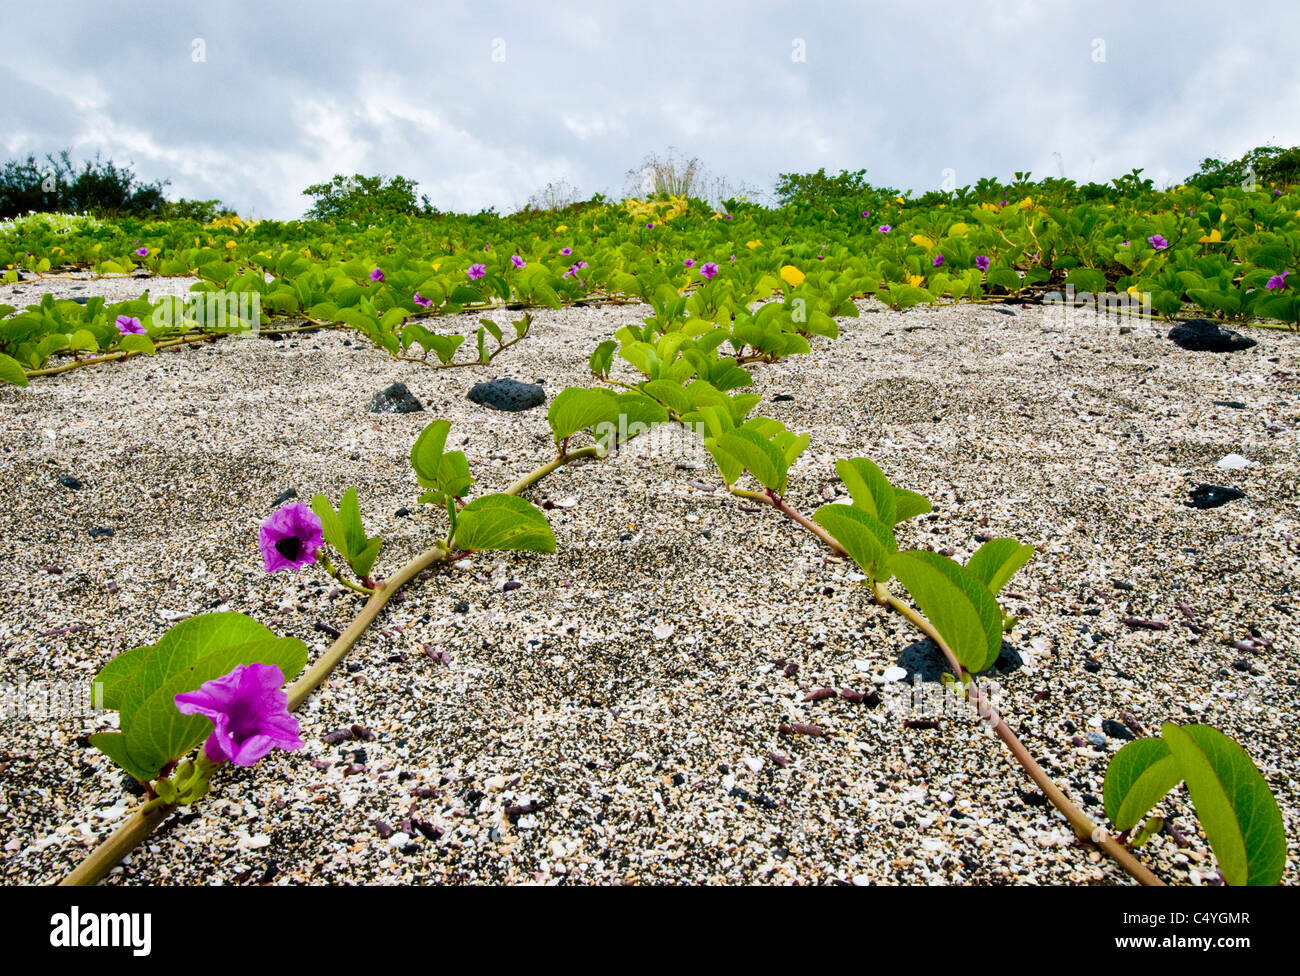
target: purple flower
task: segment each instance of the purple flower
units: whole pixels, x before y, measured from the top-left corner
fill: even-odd
[[[1128,247],[1131,246],[1131,242],[1127,240],[1126,240],[1120,243],[1122,244],[1120,246]]]
[[[486,266],[482,264],[473,264],[468,268],[467,273],[468,277],[474,280],[477,280],[483,277],[486,273]]]
[[[417,292],[413,296],[414,303],[421,307],[426,308],[431,307],[433,303],[432,300],[424,297]]]
[[[148,256],[149,252],[148,248],[142,246],[135,251],[136,255],[142,258]]]
[[[1162,235],[1157,234],[1148,238],[1148,243],[1156,250],[1162,250],[1168,248],[1168,242]]]
[[[944,263],[944,256],[941,252],[933,259],[932,263],[934,267],[941,267]]]
[[[647,230],[653,230],[655,225],[651,222],[650,222],[645,225]]]
[[[683,261],[684,266],[688,268],[693,267],[695,263],[694,259],[688,258]]]
[[[736,260],[736,256],[737,255],[733,254],[730,257],[730,261],[734,263]]]
[[[516,254],[511,256],[511,262],[514,267],[518,268],[522,268],[526,266],[526,261],[520,255]]]
[[[892,229],[891,225],[887,224],[883,224],[878,227],[878,232],[884,234],[888,234]]]
[[[380,268],[376,267],[370,273],[369,277],[372,282],[382,282],[385,280],[385,276]]]
[[[870,215],[870,211],[863,210],[861,213],[862,218],[869,218],[871,214]]]
[[[490,251],[490,243],[485,243],[484,249],[485,253]]]
[[[729,214],[728,214],[724,216],[725,221],[726,220],[732,220],[733,216]],[[1281,191],[1276,191],[1279,192]]]
[[[975,259],[975,266],[981,271],[987,271],[991,263],[989,257],[982,255],[978,255]]]
[[[205,682],[198,690],[175,695],[176,708],[183,714],[204,716],[213,722],[214,730],[204,744],[205,755],[213,762],[229,761],[241,766],[252,766],[276,747],[289,751],[304,747],[297,720],[287,711],[288,695],[283,689],[284,675],[277,666],[260,663],[238,665],[227,675]]]
[[[567,246],[560,249],[560,254],[564,256],[568,256],[572,254],[572,248]]]
[[[700,274],[706,279],[710,280],[720,272],[717,264],[713,262],[705,262],[700,269]]]
[[[306,504],[296,503],[276,510],[262,525],[259,534],[259,547],[263,556],[266,572],[273,573],[282,569],[299,570],[314,561],[323,540],[322,523]]]
[[[1275,189],[1274,192],[1274,196],[1278,196],[1282,195],[1283,190],[1279,189]]]
[[[1290,272],[1285,270],[1279,274],[1273,276],[1267,281],[1266,288],[1269,290],[1282,290],[1286,288],[1286,279]]]
[[[144,334],[146,330],[137,318],[123,315],[119,315],[116,320],[116,325],[118,332],[124,335],[131,334]]]

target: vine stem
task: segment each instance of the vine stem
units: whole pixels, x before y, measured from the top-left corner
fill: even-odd
[[[922,615],[902,601],[881,582],[873,582],[873,596],[877,603],[897,612],[928,637],[939,647],[958,680],[969,678],[964,684],[967,697],[980,719],[991,727],[1031,779],[1070,824],[1079,837],[1095,843],[1125,871],[1142,885],[1163,887],[1165,883],[1133,856],[1131,852],[1096,824],[1064,794],[1015,734],[983,693],[976,678],[969,674],[933,625]],[[731,494],[768,504],[813,534],[839,554],[847,555],[844,549],[820,526],[792,508],[777,492],[770,490],[763,493],[731,488]]]
[[[288,688],[288,709],[295,710],[325,681],[395,594],[426,570],[436,565],[453,562],[465,555],[441,544],[413,558],[373,592],[352,623],[327,649],[318,661]],[[89,886],[98,883],[112,868],[139,845],[177,809],[176,805],[151,807],[145,804],[135,810],[132,815],[59,882],[59,886]],[[559,456],[521,478],[507,490],[507,494],[518,495],[562,466],[578,459],[601,456],[599,448],[593,446]]]
[[[116,352],[63,364],[59,366],[24,371],[29,378],[61,374],[76,369],[145,354],[144,350],[121,350]],[[171,340],[164,340],[155,344],[156,351],[177,347],[184,344],[205,341],[215,341],[220,337],[220,333],[206,333],[198,335],[186,336]]]
[[[518,495],[557,469],[573,461],[585,458],[598,458],[602,456],[601,449],[594,445],[571,452],[562,453],[553,460],[522,477],[508,488],[505,493],[511,495]]]

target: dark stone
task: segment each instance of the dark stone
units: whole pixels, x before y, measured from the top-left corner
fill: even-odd
[[[795,400],[795,396],[788,394],[778,394],[773,397],[773,402],[791,402]]]
[[[1191,351],[1230,352],[1253,348],[1257,343],[1235,331],[1222,329],[1212,321],[1198,319],[1177,325],[1170,330],[1168,337],[1182,348]]]
[[[80,490],[83,486],[83,482],[69,474],[65,474],[58,477],[58,483],[69,490]]]
[[[477,404],[503,411],[514,412],[522,411],[542,405],[545,401],[545,392],[539,384],[527,384],[510,378],[500,377],[488,382],[481,382],[474,385],[468,393],[468,399]]]
[[[1190,490],[1191,501],[1186,504],[1191,507],[1202,510],[1216,508],[1226,504],[1231,501],[1246,497],[1244,492],[1232,487],[1207,484],[1198,484]]]
[[[1246,404],[1240,401],[1224,400],[1213,400],[1214,405],[1241,410],[1248,408]]]
[[[1124,724],[1114,720],[1106,719],[1102,723],[1102,730],[1108,737],[1126,740],[1131,740],[1135,738],[1133,732]]]
[[[89,534],[92,539],[106,538],[114,536],[115,532],[112,528],[106,527],[94,527],[89,530]]]
[[[88,297],[82,296],[71,296],[71,300],[79,304],[85,306],[88,302]]]
[[[277,496],[270,504],[270,508],[274,509],[290,499],[298,497],[298,494],[294,488],[288,488]]]
[[[402,507],[398,509],[394,513],[396,517],[410,517],[411,513],[410,508]]]
[[[368,412],[379,413],[394,413],[405,414],[423,411],[423,407],[419,400],[411,393],[403,382],[395,382],[377,393],[372,397],[368,408]]]
[[[465,614],[469,612],[470,606],[466,601],[458,601],[455,605],[454,610],[458,613]]]

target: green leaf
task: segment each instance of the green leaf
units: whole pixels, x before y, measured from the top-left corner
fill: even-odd
[[[739,428],[725,433],[716,439],[718,446],[738,459],[746,470],[765,487],[779,493],[785,490],[789,463],[773,442],[752,429]]]
[[[0,381],[21,387],[27,387],[29,382],[28,378],[23,368],[17,360],[0,352]]]
[[[619,407],[619,397],[611,391],[598,388],[567,388],[555,397],[548,411],[547,419],[557,445],[579,431],[587,429],[601,423],[617,422]]]
[[[896,525],[897,499],[895,489],[875,463],[865,458],[852,458],[835,461],[836,472],[848,489],[853,500],[853,507],[863,510],[888,526]]]
[[[469,551],[502,551],[511,550],[553,553],[557,544],[544,514],[527,502],[512,495],[493,494],[474,499],[460,513],[453,542],[458,548]]]
[[[1275,885],[1282,877],[1286,857],[1286,840],[1281,813],[1268,785],[1244,749],[1227,736],[1209,726],[1164,724],[1160,733],[1178,763],[1201,824],[1228,885]]]
[[[368,544],[360,512],[356,487],[350,487],[345,493],[339,505],[338,515],[346,540],[346,547],[342,551],[349,560],[364,549]]]
[[[967,563],[967,570],[979,579],[995,597],[1016,571],[1027,562],[1034,552],[1034,547],[1020,544],[1017,540],[1009,538],[997,538],[984,543]]]
[[[367,540],[363,550],[350,559],[350,565],[356,575],[363,579],[369,575],[376,559],[382,547],[383,541],[381,537],[372,537]]]
[[[119,341],[119,348],[126,351],[135,352],[141,352],[152,355],[156,352],[156,348],[149,336],[139,333],[123,335]]]
[[[908,551],[894,555],[888,562],[887,568],[902,584],[966,670],[977,675],[992,665],[1000,654],[1002,633],[1002,614],[994,597],[980,580],[959,564],[938,554],[924,551]]]
[[[608,377],[612,365],[614,353],[619,344],[613,340],[607,340],[599,344],[589,359],[589,366],[594,376],[601,377]]]
[[[1131,829],[1171,790],[1181,782],[1183,777],[1177,761],[1163,740],[1155,738],[1142,738],[1126,744],[1111,760],[1106,772],[1103,789],[1105,813],[1117,830],[1124,831]]]
[[[916,492],[895,488],[895,524],[932,511],[932,506],[928,498]]]
[[[155,648],[155,645],[147,645],[122,652],[107,663],[100,671],[93,680],[92,686],[99,686],[100,703],[104,709],[120,709],[125,691],[132,679]]]
[[[447,420],[436,420],[426,426],[416,440],[412,448],[410,456],[412,466],[418,478],[430,482],[436,481],[437,476],[446,441],[451,425]]]
[[[322,534],[325,541],[335,549],[346,556],[347,552],[348,537],[342,522],[332,505],[324,494],[317,494],[311,500],[310,507],[320,520],[322,524]]]
[[[79,329],[71,335],[68,346],[70,351],[84,351],[97,352],[99,348],[99,343],[94,333],[87,329]]]
[[[897,551],[897,544],[891,527],[869,512],[849,505],[833,504],[821,507],[813,516],[813,521],[827,530],[872,581],[888,580],[889,574],[885,568],[888,558]]]
[[[677,382],[665,379],[658,379],[645,382],[640,385],[640,389],[646,394],[663,404],[670,410],[679,415],[684,415],[692,409],[692,399],[686,388]]]
[[[141,783],[147,782],[153,778],[155,771],[135,762],[126,749],[126,737],[122,732],[92,734],[88,740],[91,745],[107,756]]]
[[[145,658],[125,691],[119,708],[124,728],[142,701],[159,685],[203,656],[220,648],[275,636],[270,630],[252,618],[236,612],[219,612],[200,615],[181,622],[168,630]]]

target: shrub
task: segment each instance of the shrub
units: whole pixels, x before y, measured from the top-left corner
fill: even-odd
[[[308,219],[327,220],[362,220],[374,217],[395,215],[430,216],[438,214],[426,194],[416,199],[417,182],[398,175],[389,179],[381,175],[367,177],[360,174],[347,177],[337,173],[330,182],[309,186],[302,193],[313,198],[314,202],[305,215]]]

